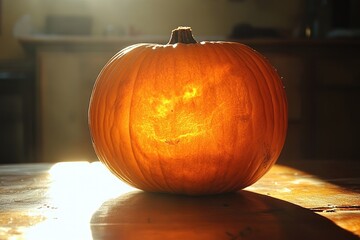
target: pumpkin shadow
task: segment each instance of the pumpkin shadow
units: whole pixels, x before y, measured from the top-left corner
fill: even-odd
[[[93,214],[91,221],[91,228],[93,239],[124,239],[128,240],[139,239],[222,239],[226,240],[257,239],[359,239],[355,235],[339,227],[329,220],[311,211],[288,202],[263,195],[243,190],[235,193],[210,196],[199,196],[195,197],[164,194],[148,193],[140,191],[131,192],[106,202]]]

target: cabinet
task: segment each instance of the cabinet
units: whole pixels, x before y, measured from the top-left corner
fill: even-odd
[[[34,79],[34,75],[31,70],[33,67],[28,62],[18,61],[10,61],[8,62],[0,62],[0,164],[14,163],[29,162],[33,161],[34,153],[34,128],[35,116],[34,112],[35,108]]]
[[[161,38],[99,38],[68,36],[32,36],[20,39],[26,50],[32,55],[36,62],[36,94],[38,97],[37,105],[36,138],[36,159],[43,162],[74,161],[84,160],[88,161],[92,161],[97,159],[92,146],[90,134],[88,128],[88,119],[87,114],[90,97],[92,89],[98,74],[109,59],[118,51],[131,44],[141,42],[167,42]]]
[[[300,159],[358,159],[360,156],[358,136],[360,136],[359,116],[360,96],[360,41],[332,40],[250,40],[242,42],[252,47],[267,57],[283,78],[287,93],[289,106],[289,125],[287,137],[280,161]],[[37,119],[37,137],[38,159],[42,161],[90,160],[96,159],[91,143],[87,121],[87,112],[90,95],[95,80],[101,69],[111,56],[124,47],[134,43],[145,42],[153,42],[166,43],[168,39],[164,37],[152,38],[116,38],[112,39],[100,38],[73,38],[69,37],[60,39],[36,38],[20,39],[24,46],[36,58],[37,74],[37,93],[39,97]]]
[[[289,41],[264,44],[248,43],[268,57],[283,78],[287,93],[289,105],[289,125],[288,134],[282,157],[284,159],[294,158],[309,159],[334,159],[341,160],[358,159],[360,156],[358,135],[360,135],[360,113],[359,109],[360,103],[360,41],[334,40],[319,40],[315,41]]]
[[[314,82],[313,87],[313,103],[309,108],[311,116],[311,120],[308,137],[311,141],[312,145],[308,154],[330,159],[359,159],[360,155],[360,142],[359,140],[360,132],[360,41],[359,44],[337,46],[328,51],[325,47],[318,50],[316,57],[313,57],[311,71]]]
[[[39,124],[39,145],[41,148],[41,158],[45,160],[50,159],[54,161],[81,160],[94,160],[95,156],[91,145],[91,141],[87,125],[87,112],[91,91],[97,75],[110,57],[111,53],[97,52],[82,52],[66,51],[62,52],[45,50],[38,53],[39,73],[40,115]]]

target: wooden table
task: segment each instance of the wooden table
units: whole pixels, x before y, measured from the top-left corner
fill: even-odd
[[[163,194],[146,193],[132,188],[119,181],[105,169],[103,165],[97,162],[71,162],[52,164],[0,165],[0,239],[70,240],[106,239],[234,239],[360,239],[360,162],[299,161],[284,165],[275,165],[270,172],[255,184],[242,191],[235,193],[211,196],[192,197]]]

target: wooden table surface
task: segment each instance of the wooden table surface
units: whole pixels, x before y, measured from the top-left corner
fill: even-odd
[[[52,164],[44,164],[0,165],[0,239],[62,240],[123,239],[237,239],[360,239],[360,162],[299,161],[283,165],[277,164],[263,178],[253,185],[236,193],[196,197],[162,194],[146,193],[123,184],[107,171],[103,165],[98,162],[71,162]]]

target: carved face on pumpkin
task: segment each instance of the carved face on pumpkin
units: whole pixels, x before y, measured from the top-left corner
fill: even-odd
[[[246,46],[238,43],[222,42],[210,42],[194,43],[189,29],[180,28],[174,31],[180,31],[180,42],[166,45],[144,44],[134,45],[121,51],[110,60],[99,75],[92,94],[89,111],[89,125],[95,149],[100,159],[119,177],[134,186],[149,191],[194,194],[207,194],[234,191],[245,187],[253,183],[269,170],[279,156],[284,143],[287,125],[287,106],[285,93],[281,80],[276,72],[263,56]]]

